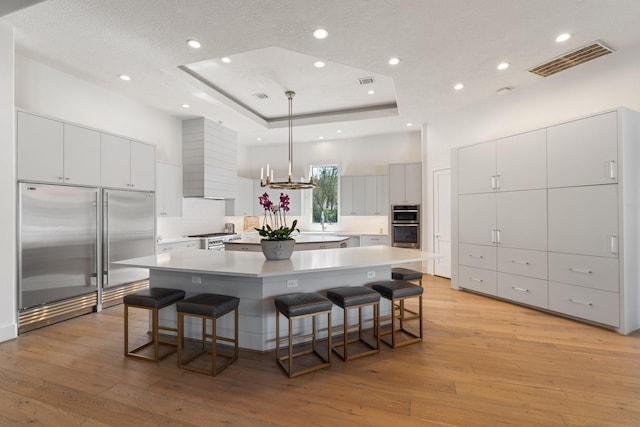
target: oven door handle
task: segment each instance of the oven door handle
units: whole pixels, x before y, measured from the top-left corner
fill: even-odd
[[[420,224],[418,223],[400,223],[394,222],[392,225],[395,227],[419,227]]]

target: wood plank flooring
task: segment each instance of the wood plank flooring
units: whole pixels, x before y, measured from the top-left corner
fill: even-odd
[[[424,317],[425,341],[394,350],[384,346],[380,354],[346,363],[334,356],[333,367],[289,380],[276,364],[274,353],[241,352],[239,360],[214,378],[178,369],[173,355],[158,364],[123,357],[122,347],[123,309],[121,305],[21,335],[18,339],[0,344],[0,425],[87,426],[209,426],[221,425],[256,426],[268,425],[289,426],[499,426],[640,426],[640,332],[625,337],[614,332],[464,292],[451,290],[449,280],[425,276]],[[146,319],[142,313],[134,321],[144,327]]]

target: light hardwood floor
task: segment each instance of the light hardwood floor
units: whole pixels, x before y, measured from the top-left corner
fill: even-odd
[[[289,380],[276,364],[274,355],[241,351],[239,360],[214,378],[178,369],[173,355],[158,364],[125,358],[122,353],[123,309],[121,305],[22,335],[18,339],[0,344],[0,425],[92,426],[229,425],[254,426],[261,425],[388,426],[640,426],[640,332],[626,337],[614,332],[449,288],[449,281],[425,276],[425,341],[395,350],[383,346],[381,354],[345,363],[335,357],[333,367]],[[144,316],[133,320],[144,326]]]

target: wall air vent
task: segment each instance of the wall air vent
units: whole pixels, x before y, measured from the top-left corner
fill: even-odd
[[[370,76],[372,77],[367,77],[358,79],[360,85],[365,85],[374,84],[375,82],[375,81],[374,77]]]
[[[599,40],[588,45],[567,53],[559,57],[530,69],[529,72],[545,77],[549,76],[597,58],[615,51]]]
[[[259,99],[267,99],[270,97],[265,93],[255,93],[257,94],[253,94],[253,96]]]

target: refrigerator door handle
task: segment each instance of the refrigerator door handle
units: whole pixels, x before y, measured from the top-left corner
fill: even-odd
[[[109,194],[106,189],[103,194],[103,213],[102,217],[103,221],[102,245],[102,255],[103,261],[102,263],[103,277],[102,283],[103,287],[109,284],[109,276],[108,272],[109,268],[109,244],[108,223],[109,219],[108,210],[108,202]]]

